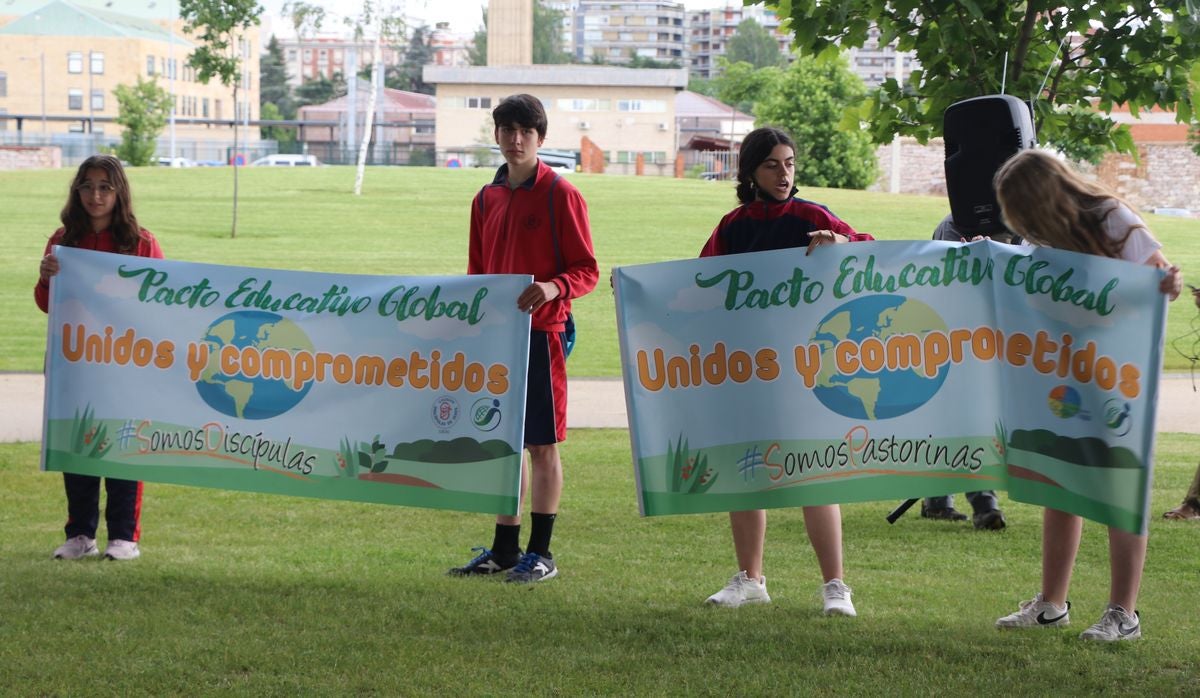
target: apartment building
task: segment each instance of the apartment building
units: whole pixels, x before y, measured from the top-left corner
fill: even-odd
[[[369,67],[374,61],[374,41],[348,39],[340,34],[324,33],[307,37],[276,37],[284,58],[289,84],[295,87],[312,80],[323,78],[330,79],[339,74],[345,79]],[[393,47],[383,46],[382,51],[384,65],[396,65],[402,61],[400,51]]]
[[[564,65],[488,66],[453,68],[429,65],[424,68],[424,82],[437,85],[435,138],[439,164],[453,161],[470,165],[499,164],[489,162],[486,153],[494,144],[491,111],[508,94],[529,93],[541,100],[550,121],[544,149],[580,152],[585,137],[604,153],[608,166],[606,171],[617,174],[631,174],[640,155],[649,174],[672,175],[678,146],[674,96],[687,85],[686,69],[636,70],[608,66]]]
[[[207,84],[199,82],[196,71],[185,64],[195,45],[183,32],[173,0],[154,2],[99,2],[95,0],[54,1],[2,0],[0,4],[0,140],[11,141],[24,134],[47,143],[64,134],[92,134],[92,145],[118,140],[121,129],[114,121],[120,111],[113,90],[119,85],[134,85],[139,77],[153,80],[173,95],[175,106],[175,136],[182,141],[224,141],[232,138],[229,128],[212,128],[212,122],[258,118],[258,33],[253,30],[239,42],[244,71],[235,105],[233,90],[214,80]],[[137,14],[125,14],[104,9],[108,4]]]
[[[658,1],[648,2],[616,2],[600,0],[580,0],[576,2],[546,2],[548,6],[564,11],[564,48],[577,63],[602,63],[612,65],[626,65],[636,56],[663,62],[674,62],[681,66],[687,66],[689,46],[686,28],[687,14],[681,2]]]
[[[715,77],[720,73],[717,58],[726,54],[729,42],[737,32],[738,26],[747,19],[752,19],[769,31],[775,38],[782,56],[790,55],[793,34],[782,29],[780,20],[773,11],[759,5],[745,7],[739,2],[727,1],[723,7],[693,11],[688,14],[689,68],[692,76],[706,79]]]

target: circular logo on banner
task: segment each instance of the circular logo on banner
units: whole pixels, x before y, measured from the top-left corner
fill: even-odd
[[[824,406],[839,415],[853,419],[879,420],[900,416],[917,409],[933,398],[944,382],[950,366],[943,366],[935,377],[927,377],[919,366],[909,365],[890,369],[882,359],[888,342],[900,336],[922,337],[932,331],[947,332],[946,324],[933,308],[920,301],[898,295],[879,295],[860,298],[841,305],[821,320],[810,340],[821,347],[821,366],[836,366],[835,351],[847,341],[860,368],[850,376],[823,369],[812,392]]]
[[[441,429],[447,429],[455,424],[458,420],[460,410],[457,402],[452,396],[444,395],[439,397],[434,401],[432,409],[432,418],[435,424]]]
[[[202,342],[208,346],[207,363],[195,385],[201,399],[211,408],[230,417],[250,419],[268,419],[281,415],[299,404],[312,386],[307,382],[298,391],[286,378],[264,378],[262,368],[264,357],[269,350],[291,351],[298,349],[313,351],[312,342],[300,327],[291,320],[267,311],[247,310],[232,312],[217,319],[206,329]],[[237,350],[237,373],[227,376],[220,368],[222,351],[231,347]]]
[[[501,424],[502,414],[500,408],[500,401],[495,398],[481,398],[474,403],[471,409],[471,419],[475,427],[481,431],[488,432],[495,430]]]

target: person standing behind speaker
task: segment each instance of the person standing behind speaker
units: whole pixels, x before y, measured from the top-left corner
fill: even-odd
[[[1002,512],[998,507],[998,502],[995,492],[991,490],[968,492],[964,495],[973,508],[972,521],[975,528],[979,530],[1003,530],[1006,526],[1006,520]],[[965,521],[968,517],[955,508],[953,495],[923,498],[920,517],[937,520]],[[962,230],[955,224],[952,214],[947,214],[934,230],[933,240],[957,242],[967,242],[976,237],[974,233]],[[992,240],[1009,244],[1020,244],[1021,238],[1005,228],[987,235]]]
[[[1078,176],[1056,157],[1042,151],[1028,150],[1015,155],[999,169],[993,181],[1006,225],[1026,238],[1026,244],[1068,250],[1149,265],[1166,271],[1159,288],[1171,301],[1177,298],[1183,285],[1179,268],[1170,264],[1161,252],[1161,244],[1155,239],[1139,216],[1127,205],[1109,191]],[[1066,626],[1069,622],[1068,590],[1082,531],[1082,517],[1046,507],[1043,514],[1042,589],[1032,600],[1022,603],[1017,611],[995,621],[998,628]],[[1105,642],[1136,639],[1141,636],[1140,616],[1135,608],[1146,555],[1147,538],[1109,526],[1110,584],[1109,602],[1099,621],[1083,632],[1079,638]]]
[[[778,128],[762,127],[746,135],[739,152],[736,195],[741,204],[722,218],[701,252],[700,257],[805,247],[808,253],[820,245],[872,240],[870,235],[856,232],[822,205],[795,198],[794,171],[796,148],[792,138]],[[729,512],[738,571],[722,589],[707,598],[706,603],[726,607],[735,607],[749,603],[770,603],[765,577],[762,573],[767,513],[762,509]],[[825,615],[856,616],[850,589],[843,581],[841,514],[839,504],[803,507],[805,530],[815,553],[822,576],[823,611]]]
[[[1164,512],[1163,517],[1169,520],[1200,520],[1200,466],[1198,466],[1190,486],[1182,503],[1174,509]],[[1193,287],[1191,292],[1196,305],[1200,308],[1200,289]]]

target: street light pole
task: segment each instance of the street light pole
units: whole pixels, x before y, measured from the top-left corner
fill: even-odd
[[[46,108],[46,84],[45,61],[45,51],[43,50],[40,55],[40,64],[41,92],[40,96],[41,102],[41,128],[43,135],[47,131]]]

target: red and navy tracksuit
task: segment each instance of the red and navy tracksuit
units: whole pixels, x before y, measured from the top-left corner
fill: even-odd
[[[143,487],[143,482],[105,477],[104,482],[107,495],[105,514],[109,541],[116,540],[138,541],[140,537],[140,521]],[[64,483],[68,504],[68,518],[65,528],[67,538],[83,535],[94,539],[98,528],[100,477],[63,472]],[[109,230],[91,232],[83,236],[73,247],[108,252],[118,252],[114,238]],[[163,254],[156,240],[150,232],[143,229],[136,249],[125,253],[135,256],[163,259]],[[44,313],[48,311],[50,282],[40,279],[34,290],[35,302]],[[50,237],[44,254],[50,254],[53,246],[61,244],[66,230],[60,228]]]
[[[484,186],[473,200],[471,212],[468,274],[532,274],[536,282],[554,282],[560,295],[533,312],[526,407],[525,443],[529,445],[546,445],[565,440],[567,386],[562,336],[572,300],[593,291],[600,275],[593,250],[586,204],[578,189],[539,160],[535,174],[516,188],[508,187],[508,164],[500,166],[492,183]]]
[[[874,239],[871,235],[857,232],[822,205],[794,197],[782,201],[758,200],[739,206],[724,216],[702,249],[700,256],[706,257],[809,246],[809,232],[828,230],[847,236],[852,241],[866,241]]]

